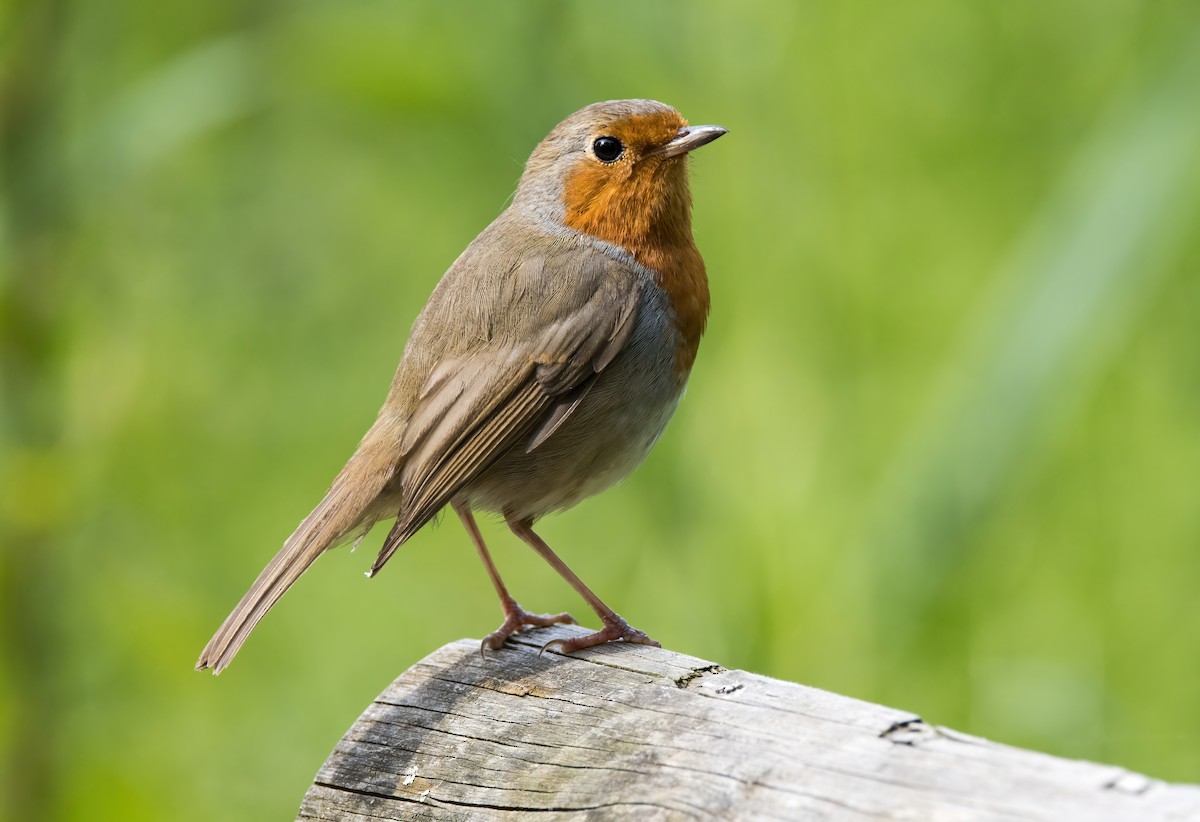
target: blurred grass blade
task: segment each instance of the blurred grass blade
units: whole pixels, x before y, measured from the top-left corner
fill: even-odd
[[[192,140],[243,117],[259,104],[253,69],[253,43],[249,35],[238,34],[202,44],[165,63],[118,96],[99,118],[95,127],[87,133],[77,154],[80,187],[92,196],[147,171]]]
[[[1200,75],[1200,39],[1192,37],[1131,95],[1122,96],[1096,130],[1041,213],[1032,221],[1003,264],[996,288],[981,305],[948,367],[930,411],[916,423],[868,510],[861,550],[874,571],[875,595],[890,631],[912,629],[936,595],[972,525],[987,509],[1051,419],[1062,422],[1083,403],[1117,347],[1155,296],[1194,225],[1200,203],[1194,175],[1200,139],[1200,109],[1195,104],[1195,78]]]

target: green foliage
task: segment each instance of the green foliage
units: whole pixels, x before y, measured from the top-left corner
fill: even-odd
[[[442,643],[494,629],[500,610],[458,523],[420,533],[373,582],[362,578],[383,531],[323,559],[264,622],[229,672],[216,681],[190,669],[205,640],[348,456],[382,399],[412,319],[453,257],[503,208],[529,149],[560,118],[593,100],[648,95],[731,132],[692,161],[696,237],[709,265],[715,307],[686,400],[647,464],[622,486],[544,524],[543,535],[613,607],[670,648],[920,712],[929,721],[1056,754],[1109,761],[1173,780],[1200,781],[1200,610],[1194,606],[1200,579],[1200,277],[1199,9],[1189,3],[913,4],[750,2],[408,4],[212,2],[179,7],[131,1],[102,4],[27,2],[4,11],[0,242],[0,740],[7,773],[0,808],[6,818],[255,819],[287,817],[341,732],[393,676]],[[562,582],[499,526],[484,526],[510,588],[528,608],[590,616]]]

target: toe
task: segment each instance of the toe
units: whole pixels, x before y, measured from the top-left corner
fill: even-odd
[[[551,650],[564,654],[570,654],[576,651],[616,641],[658,647],[662,646],[643,632],[631,627],[622,618],[618,617],[608,622],[602,630],[581,636],[552,640],[542,647],[541,653]]]
[[[650,637],[642,631],[632,628],[628,628],[620,635],[619,639],[626,642],[656,647],[661,647],[660,643]]]
[[[559,624],[577,624],[573,616],[570,613],[565,612],[557,614],[523,614],[522,626],[541,627],[547,627]]]

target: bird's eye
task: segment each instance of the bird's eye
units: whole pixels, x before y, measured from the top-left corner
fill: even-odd
[[[602,136],[595,139],[592,145],[592,149],[595,155],[601,162],[608,163],[614,162],[620,158],[624,152],[625,148],[623,144],[619,139],[609,136]]]

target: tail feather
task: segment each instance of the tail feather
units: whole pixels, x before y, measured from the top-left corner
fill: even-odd
[[[395,458],[387,453],[390,449],[375,447],[374,427],[337,477],[321,503],[308,515],[264,569],[203,650],[196,665],[197,671],[209,668],[217,675],[229,664],[258,622],[321,554],[361,529],[369,528],[380,515],[376,508],[377,499],[395,470]]]

